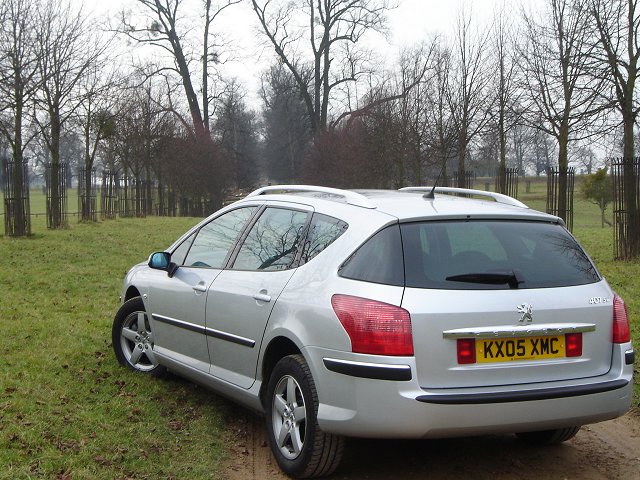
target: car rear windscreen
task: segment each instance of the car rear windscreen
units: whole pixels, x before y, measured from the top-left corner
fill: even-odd
[[[401,224],[406,287],[445,289],[475,290],[479,289],[542,288],[582,285],[600,281],[600,276],[585,252],[572,236],[561,225],[549,223],[516,221],[462,221],[458,220]]]

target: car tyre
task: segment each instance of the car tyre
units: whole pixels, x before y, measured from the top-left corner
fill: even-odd
[[[344,450],[344,438],[323,432],[317,422],[318,398],[316,388],[309,367],[302,355],[291,355],[281,359],[276,365],[269,379],[266,400],[266,422],[270,447],[281,469],[288,475],[295,478],[310,478],[328,475],[334,472],[341,460]]]
[[[516,433],[516,436],[521,440],[529,444],[542,445],[555,445],[566,441],[572,438],[577,434],[581,427],[578,426],[564,428],[540,431],[526,432]]]
[[[126,301],[120,308],[115,316],[112,328],[112,344],[116,358],[120,364],[133,370],[157,377],[162,375],[166,372],[166,368],[159,364],[153,351],[154,343],[154,337],[144,304],[140,297],[135,297]]]

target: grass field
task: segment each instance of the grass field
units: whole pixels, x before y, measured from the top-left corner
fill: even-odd
[[[118,220],[95,224],[73,224],[69,230],[47,231],[41,218],[34,226],[35,235],[28,240],[0,239],[2,298],[0,308],[0,479],[40,478],[83,479],[145,478],[154,479],[212,478],[224,454],[224,421],[225,403],[203,390],[174,378],[160,382],[134,374],[116,364],[110,345],[110,323],[117,308],[122,276],[131,265],[145,259],[149,252],[165,248],[182,232],[195,223],[197,219],[174,219]]]
[[[118,305],[118,296],[123,275],[130,266],[145,259],[150,252],[163,249],[198,220],[194,218],[119,219],[91,224],[77,223],[76,217],[69,217],[70,229],[47,231],[44,216],[34,216],[31,239],[0,238],[0,292],[0,478],[112,479],[117,478],[179,479],[220,478],[219,466],[226,453],[226,418],[234,413],[228,403],[203,389],[175,378],[159,381],[135,374],[117,365],[110,346],[111,322]],[[610,228],[600,229],[599,209],[576,196],[574,233],[584,245],[612,286],[627,301],[637,348],[640,337],[640,262],[617,262],[613,260],[612,232]],[[535,209],[544,209],[544,183],[534,183],[530,194],[521,194],[520,199]],[[35,191],[31,203],[32,214],[44,214],[44,198]],[[76,211],[76,198],[69,197],[69,211]]]

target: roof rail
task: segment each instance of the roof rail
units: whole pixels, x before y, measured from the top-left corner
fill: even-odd
[[[522,208],[529,208],[527,205],[509,196],[495,192],[484,191],[480,190],[451,187],[441,187],[435,186],[435,192],[440,193],[455,193],[488,197],[494,200],[495,202]],[[400,189],[401,191],[414,192],[420,192],[429,193],[434,187],[405,187]]]
[[[322,193],[328,195],[343,197],[347,203],[352,205],[370,209],[377,208],[370,203],[367,197],[359,193],[353,191],[327,187],[304,185],[274,185],[262,187],[248,194],[247,198],[261,195],[269,193],[282,192],[299,192]]]

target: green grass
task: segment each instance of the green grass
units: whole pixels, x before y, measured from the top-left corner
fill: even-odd
[[[166,248],[177,236],[195,223],[197,219],[148,218],[143,220],[118,220],[92,224],[74,224],[68,230],[48,231],[38,224],[34,237],[27,239],[0,238],[2,297],[0,311],[0,478],[87,478],[211,478],[225,454],[224,423],[225,403],[209,392],[175,378],[159,381],[130,372],[117,364],[111,350],[111,321],[118,307],[118,296],[123,275],[131,265],[145,259],[149,252]]]
[[[52,231],[47,229],[43,215],[33,218],[33,236],[28,239],[0,238],[0,409],[0,479],[46,478],[101,479],[148,478],[220,478],[219,464],[226,454],[226,417],[230,415],[229,404],[208,391],[172,377],[159,381],[136,374],[118,365],[111,351],[111,321],[118,307],[118,296],[124,274],[131,265],[145,259],[150,252],[163,249],[198,220],[193,218],[170,218],[122,219],[86,224],[69,217],[70,229]],[[640,261],[620,262],[613,260],[612,232],[610,228],[601,228],[598,208],[576,196],[574,232],[613,287],[628,303],[636,349],[640,343]],[[520,199],[532,207],[544,210],[545,183],[533,182],[531,193],[525,194],[524,181],[520,185]],[[44,199],[41,192],[34,192],[31,202],[31,213],[44,214]],[[69,211],[76,211],[76,199],[69,197]],[[640,389],[636,386],[635,405],[640,397]]]

